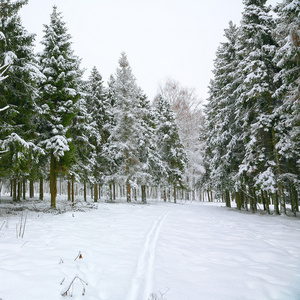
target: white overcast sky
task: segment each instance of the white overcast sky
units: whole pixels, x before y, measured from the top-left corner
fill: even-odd
[[[63,13],[64,20],[72,37],[74,53],[82,59],[82,67],[87,69],[84,76],[87,78],[92,67],[96,65],[106,84],[110,75],[115,73],[120,55],[122,51],[126,52],[130,64],[138,84],[145,92],[151,101],[155,95],[159,84],[163,84],[168,77],[180,82],[182,86],[196,89],[197,95],[202,99],[206,99],[208,95],[207,87],[212,76],[213,62],[217,48],[223,39],[224,29],[228,27],[229,20],[239,25],[243,8],[242,0],[100,0],[29,0],[28,5],[23,6],[20,13],[23,24],[27,31],[36,34],[36,52],[41,51],[43,46],[39,43],[43,35],[43,24],[49,24],[53,5],[57,5],[59,11]],[[281,0],[268,0],[269,4],[273,5]]]

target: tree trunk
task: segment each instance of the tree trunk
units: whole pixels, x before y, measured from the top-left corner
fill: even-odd
[[[33,181],[34,180],[30,179],[30,198],[34,198],[34,188]]]
[[[275,132],[274,128],[272,128],[271,133],[272,133],[272,137],[273,149],[276,165],[277,173],[277,178],[279,177],[281,176],[281,171],[279,154],[277,149],[276,146],[276,141]],[[281,178],[277,179],[278,193],[277,197],[279,197],[280,208],[281,212],[282,213],[286,214],[286,206],[285,199],[282,186],[281,179],[279,179]]]
[[[278,215],[280,214],[279,207],[278,199],[278,195],[277,192],[274,194],[273,195],[274,211],[275,214]]]
[[[146,187],[147,186],[143,185],[141,187],[141,197],[142,203],[147,203],[146,196]]]
[[[13,180],[13,201],[17,201],[17,180],[15,177]]]
[[[134,188],[134,199],[137,203],[137,190],[138,189]]]
[[[86,203],[87,199],[87,187],[85,179],[84,181],[84,200]]]
[[[72,198],[72,205],[74,205],[74,199],[75,201],[74,192],[74,180],[73,176],[71,180],[71,184]]]
[[[109,201],[112,202],[113,198],[112,188],[112,184],[110,181],[109,186]]]
[[[68,201],[71,201],[71,183],[69,179],[67,185],[68,194],[67,192],[68,196]]]
[[[116,188],[115,181],[113,181],[113,197],[112,197],[115,202],[116,199]]]
[[[42,200],[44,199],[44,183],[43,178],[40,178],[40,184],[39,195],[39,199]]]
[[[261,197],[264,210],[265,212],[266,210],[266,199],[265,199],[263,190],[261,190]]]
[[[23,180],[22,185],[23,185],[22,189],[23,197],[22,197],[25,201],[26,199],[26,180],[24,177]]]
[[[96,182],[94,185],[94,202],[98,202],[98,186]]]
[[[21,183],[19,179],[18,178],[17,185],[17,201],[20,201],[21,199]]]
[[[295,217],[297,216],[297,212],[299,211],[298,202],[297,192],[292,182],[290,184],[290,191],[291,205],[292,211]]]
[[[207,192],[208,198],[208,202],[211,202],[209,189]]]
[[[228,189],[226,189],[225,192],[225,197],[226,207],[231,207],[230,193]]]
[[[57,165],[56,159],[54,155],[53,151],[51,151],[50,164],[50,186],[51,202],[51,206],[52,208],[56,208],[56,204],[57,186],[57,178],[56,163]]]
[[[270,213],[270,197],[267,192],[268,191],[264,191],[264,193],[266,204],[266,210],[269,215]]]
[[[177,199],[176,198],[177,194],[176,196],[176,185],[174,185],[174,193],[173,197],[174,199],[174,203],[176,203]]]
[[[236,204],[238,210],[241,210],[241,204],[240,193],[241,192],[237,191],[235,192]]]
[[[167,200],[166,189],[165,187],[163,191],[163,197],[165,203]]]
[[[126,184],[126,198],[128,203],[131,202],[131,190],[130,186],[129,179],[127,179]]]
[[[10,197],[14,198],[13,197],[13,186],[14,184],[12,178],[10,181]]]

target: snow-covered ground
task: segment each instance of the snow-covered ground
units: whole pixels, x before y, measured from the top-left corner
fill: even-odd
[[[21,213],[14,211],[8,215],[3,209],[0,215],[0,296],[1,300],[48,300],[63,299],[61,293],[65,292],[74,278],[74,283],[68,291],[68,295],[73,294],[72,299],[101,300],[133,300],[162,299],[174,300],[251,299],[281,299],[300,299],[300,219],[282,216],[265,216],[242,213],[225,208],[223,204],[207,203],[187,203],[175,204],[155,202],[145,205],[121,203],[98,203],[95,208],[85,211],[71,211],[61,214],[46,213],[29,211],[23,213],[23,225],[27,214],[26,227],[20,225]],[[24,228],[24,237],[17,237],[21,230],[21,236]]]

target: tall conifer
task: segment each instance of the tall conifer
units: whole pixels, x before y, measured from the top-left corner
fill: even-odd
[[[59,171],[67,173],[70,166],[75,163],[75,148],[72,144],[70,129],[71,122],[73,118],[77,113],[76,103],[80,98],[80,82],[82,73],[79,67],[80,60],[74,55],[71,46],[71,37],[67,32],[67,27],[62,17],[61,13],[57,12],[57,8],[55,5],[51,14],[49,25],[45,25],[43,41],[44,49],[40,56],[40,63],[42,72],[45,77],[41,84],[41,98],[40,105],[42,116],[44,121],[41,130],[42,143],[50,158],[50,179],[51,207],[55,208],[57,189],[56,183],[57,177]]]

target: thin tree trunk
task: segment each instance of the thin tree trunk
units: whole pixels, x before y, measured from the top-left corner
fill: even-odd
[[[10,197],[14,198],[13,197],[13,187],[14,183],[12,179],[10,181]]]
[[[51,151],[50,164],[50,186],[51,202],[51,206],[52,208],[56,208],[56,203],[57,187],[57,183],[56,164],[56,159],[54,155],[53,151]]]
[[[74,180],[73,176],[71,180],[71,184],[72,198],[72,205],[74,205],[74,199],[75,201],[74,192]]]
[[[167,201],[166,188],[164,186],[163,194],[163,198],[165,203]]]
[[[134,188],[134,199],[137,203],[137,190],[138,189]]]
[[[86,203],[87,199],[87,189],[86,182],[84,179],[84,200]]]
[[[264,197],[266,209],[267,213],[270,214],[270,205],[269,207],[270,202],[269,197],[267,191],[264,191]]]
[[[26,200],[26,180],[27,179],[23,178],[23,183],[22,181],[23,186],[22,191],[23,195],[23,199]]]
[[[21,199],[21,183],[19,179],[18,178],[17,185],[17,201],[20,201]]]
[[[127,179],[126,184],[126,198],[128,203],[131,202],[131,190],[130,186],[129,179]]]
[[[236,201],[236,205],[238,210],[241,210],[241,205],[240,192],[238,191],[235,192]]]
[[[68,195],[67,200],[70,201],[71,201],[71,182],[72,181],[68,180],[67,185],[67,197]]]
[[[272,130],[272,138],[273,148],[275,159],[277,171],[277,177],[279,177],[281,176],[281,171],[279,154],[277,148],[276,149],[276,144],[275,131],[273,127]],[[282,185],[280,177],[279,179],[277,179],[278,193],[279,200],[281,213],[287,214],[286,213],[286,206],[285,199]]]
[[[278,215],[280,214],[279,207],[278,199],[278,195],[277,192],[274,194],[273,195],[274,211],[275,214]]]
[[[176,203],[177,199],[176,198],[177,194],[176,196],[176,185],[174,185],[174,196],[173,194],[174,199],[174,203]]]
[[[15,177],[13,180],[13,201],[17,201],[17,180]]]
[[[295,217],[297,216],[297,211],[299,210],[298,205],[297,192],[292,182],[290,184],[290,189],[291,205],[292,211]]]
[[[113,181],[113,199],[115,202],[116,198],[116,188],[115,181]]]
[[[39,195],[39,199],[42,200],[44,199],[44,182],[43,178],[40,178],[40,184]]]
[[[143,185],[141,187],[141,195],[142,203],[146,203],[147,202],[146,197],[146,187],[147,186]]]
[[[98,186],[96,182],[94,185],[94,202],[98,202]]]
[[[29,190],[30,198],[34,198],[34,188],[33,181],[31,178],[29,181]]]
[[[207,192],[208,198],[208,202],[211,202],[209,189]]]
[[[264,211],[266,211],[266,200],[264,196],[264,192],[265,191],[261,190],[261,197],[263,205]]]

